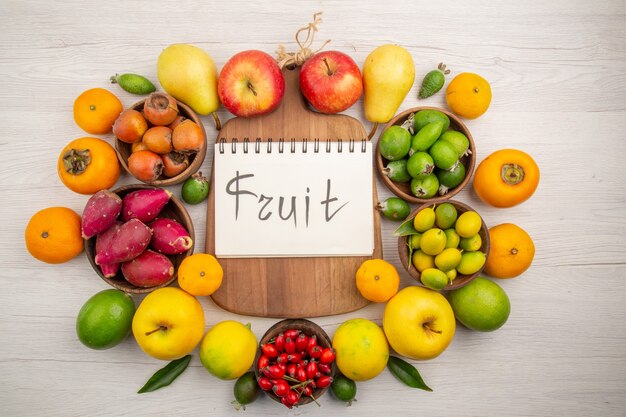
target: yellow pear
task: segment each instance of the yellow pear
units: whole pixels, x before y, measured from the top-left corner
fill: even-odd
[[[414,62],[409,52],[400,46],[388,44],[377,48],[368,55],[365,61],[363,71],[363,79],[365,95],[364,104],[366,117],[369,121],[379,123],[386,123],[393,117],[406,96],[412,87],[415,76]]]
[[[220,105],[217,92],[217,68],[209,54],[196,46],[185,44],[173,44],[164,49],[159,56],[157,64],[157,73],[160,84],[168,94],[188,105],[197,113],[201,115],[207,115],[216,111]]]

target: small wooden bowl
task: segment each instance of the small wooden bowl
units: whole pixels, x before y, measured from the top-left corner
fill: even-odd
[[[407,236],[398,237],[398,251],[401,264],[413,279],[414,278],[419,286],[425,287],[421,281],[421,274],[412,263],[408,255]],[[442,290],[446,291],[459,288],[467,284],[477,277],[482,272],[483,267],[475,273],[470,275],[458,274],[456,278]],[[479,234],[482,240],[482,244],[480,249],[488,258],[490,245],[488,228],[481,216],[482,224]],[[459,216],[466,211],[475,211],[469,206],[456,200],[448,200],[447,202],[454,205],[457,210]],[[428,203],[420,206],[410,214],[407,218],[414,218],[417,213],[428,207],[432,207],[433,203]]]
[[[189,156],[190,163],[186,170],[173,177],[166,177],[162,175],[156,180],[151,182],[143,181],[147,184],[158,186],[166,186],[178,184],[184,181],[197,171],[199,170],[206,156],[207,146],[206,132],[202,122],[193,110],[183,103],[177,100],[177,105],[179,110],[179,114],[196,123],[201,129],[204,138],[202,147],[198,152]],[[134,175],[129,171],[128,164],[128,159],[132,152],[132,144],[124,142],[116,138],[115,142],[115,146],[119,162],[127,173]],[[131,108],[140,112],[143,110],[145,99],[134,104]]]
[[[146,288],[136,286],[128,282],[124,277],[120,269],[115,277],[109,278],[104,276],[99,266],[95,262],[95,250],[96,236],[85,241],[85,251],[91,265],[98,275],[106,282],[113,287],[128,293],[132,293],[137,294],[150,292],[158,288],[169,286],[177,279],[177,274],[178,268],[183,259],[192,254],[194,249],[194,246],[182,254],[174,255],[167,255],[172,262],[175,268],[174,275],[166,282],[160,285]],[[192,221],[182,202],[172,195],[169,201],[158,216],[161,217],[174,219],[186,228],[191,238],[195,241],[195,233]],[[135,184],[131,185],[123,186],[112,191],[122,198],[130,192],[142,189],[150,189],[159,188],[153,186],[141,184]]]
[[[312,321],[305,319],[285,319],[273,325],[263,336],[260,341],[255,358],[254,365],[255,376],[258,378],[262,375],[259,370],[257,364],[259,359],[262,354],[261,345],[268,343],[272,339],[276,337],[279,333],[283,333],[290,329],[294,329],[299,330],[309,336],[315,335],[319,346],[325,348],[332,347],[331,339],[323,329]],[[318,399],[328,390],[328,386],[324,388],[316,388],[313,392],[313,397]],[[312,397],[302,396],[297,406],[307,404],[313,401]],[[280,397],[277,396],[271,391],[264,391],[267,396],[280,403]],[[331,365],[331,371],[330,375],[333,379],[337,372],[336,362],[334,360]]]
[[[466,174],[464,179],[458,186],[451,189],[442,196],[438,194],[432,198],[424,199],[418,198],[411,192],[410,183],[397,183],[390,180],[388,176],[382,173],[388,161],[381,156],[379,147],[380,145],[380,135],[376,149],[376,169],[385,186],[397,196],[410,203],[417,204],[430,204],[447,200],[451,198],[463,189],[468,183],[474,171],[476,160],[476,150],[474,141],[468,129],[462,121],[452,113],[446,110],[440,108],[423,106],[412,108],[397,115],[386,124],[382,132],[394,125],[402,125],[409,117],[410,113],[416,113],[421,110],[435,110],[446,114],[450,120],[450,129],[458,131],[464,134],[468,139],[470,143],[469,147],[471,154],[460,158],[466,169]]]

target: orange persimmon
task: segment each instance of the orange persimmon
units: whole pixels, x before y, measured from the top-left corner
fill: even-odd
[[[100,190],[111,188],[116,182],[120,174],[120,168],[116,152],[110,144],[103,140],[92,137],[83,137],[72,141],[63,148],[58,159],[57,170],[61,181],[70,189],[81,194],[93,194]]]

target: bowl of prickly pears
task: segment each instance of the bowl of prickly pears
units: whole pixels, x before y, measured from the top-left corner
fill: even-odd
[[[146,99],[136,103],[119,115],[113,126],[113,132],[116,137],[115,146],[120,164],[128,172],[140,181],[149,184],[159,186],[173,185],[183,182],[200,168],[205,157],[207,148],[206,135],[202,122],[191,108],[163,92],[153,92]]]
[[[398,238],[398,249],[400,261],[405,269],[416,281],[418,285],[436,290],[450,290],[462,287],[477,277],[484,267],[489,253],[490,244],[488,228],[480,215],[468,205],[454,200],[449,200],[434,204],[424,204],[413,211],[394,233]]]
[[[445,110],[433,107],[415,107],[399,114],[389,121],[383,130],[377,142],[376,161],[377,172],[385,185],[397,196],[411,203],[417,204],[432,203],[449,199],[458,193],[468,184],[476,163],[476,148],[471,134],[463,122],[455,115]]]
[[[260,342],[253,367],[259,387],[271,398],[289,408],[314,402],[325,393],[332,382],[337,370],[331,339],[321,327],[311,321],[304,319],[286,319],[275,324],[265,333]]]
[[[183,204],[170,192],[162,188],[140,184],[122,186],[114,190],[101,190],[89,198],[81,216],[81,228],[87,256],[92,266],[99,276],[110,285],[128,293],[146,293],[171,284],[176,280],[178,267],[185,258],[193,253],[194,241],[194,228],[190,217]]]

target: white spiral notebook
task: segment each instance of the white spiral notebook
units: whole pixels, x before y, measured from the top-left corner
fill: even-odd
[[[215,254],[219,257],[290,257],[371,255],[374,248],[373,189],[372,146],[370,141],[296,141],[292,140],[264,141],[233,140],[228,143],[222,140],[215,146],[214,172],[215,216]]]

